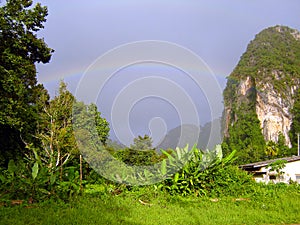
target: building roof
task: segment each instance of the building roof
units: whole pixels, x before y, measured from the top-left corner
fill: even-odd
[[[238,166],[243,169],[251,169],[264,167],[268,165],[273,162],[277,161],[278,160],[286,160],[288,162],[292,162],[300,160],[300,156],[294,156],[290,157],[287,157],[275,159],[269,160],[259,162],[251,163]]]

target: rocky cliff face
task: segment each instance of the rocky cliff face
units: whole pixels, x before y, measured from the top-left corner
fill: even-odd
[[[225,137],[229,137],[229,129],[235,122],[238,118],[237,112],[242,102],[249,104],[253,102],[263,135],[266,141],[272,140],[277,143],[280,132],[285,137],[286,143],[291,148],[289,136],[289,131],[291,127],[293,116],[291,112],[294,102],[295,94],[300,87],[300,33],[296,30],[280,26],[276,26],[265,30],[258,34],[254,40],[249,44],[247,50],[242,57],[236,68],[228,78],[227,86],[224,92],[225,111],[224,112],[225,125],[224,130]]]
[[[255,87],[257,91],[256,94],[256,113],[261,125],[262,132],[266,141],[272,141],[277,142],[280,132],[285,137],[286,143],[291,148],[291,144],[289,138],[289,131],[291,126],[292,120],[292,115],[289,110],[292,108],[294,100],[293,99],[293,95],[298,87],[294,86],[289,88],[289,90],[286,90],[284,97],[274,89],[273,85],[269,83],[265,83],[260,81],[261,82],[257,82]],[[238,92],[241,100],[241,96],[246,96],[249,91],[254,88],[253,86],[253,82],[251,82],[251,77],[247,76],[246,79],[241,81],[238,88]],[[231,111],[231,109],[227,108],[227,113]]]
[[[272,84],[260,82],[258,85],[261,87],[261,91],[257,93],[257,97],[256,112],[261,124],[262,131],[264,136],[267,141],[271,140],[277,143],[280,132],[285,138],[287,146],[291,147],[291,143],[289,137],[289,132],[292,124],[293,116],[290,112],[293,106],[294,102],[294,94],[299,86],[287,87],[284,96],[280,93],[276,92]]]

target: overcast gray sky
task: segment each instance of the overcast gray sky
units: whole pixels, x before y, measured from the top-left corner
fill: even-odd
[[[38,80],[48,89],[52,96],[55,94],[60,79],[64,78],[69,85],[69,89],[74,93],[80,79],[85,71],[99,56],[116,47],[130,42],[146,40],[158,40],[175,43],[190,50],[202,58],[218,79],[223,88],[225,84],[225,78],[232,71],[248,44],[258,32],[267,27],[278,25],[285,25],[300,30],[300,0],[150,0],[126,0],[120,1],[96,0],[78,1],[80,0],[65,1],[53,0],[49,1],[41,0],[42,4],[48,6],[49,14],[44,30],[39,32],[39,36],[43,37],[48,45],[55,50],[51,62],[46,65],[38,65]],[[165,109],[161,106],[162,100],[156,102],[157,106],[150,98],[151,105],[163,110],[156,114],[147,109],[147,120],[151,117],[165,117],[161,114],[168,114],[165,118],[167,130],[178,125],[178,114],[170,109],[174,106],[165,103]],[[148,104],[144,101],[131,110],[135,116],[131,116],[134,136],[146,130],[145,126],[141,121],[144,117],[140,116]],[[188,86],[189,81],[181,81],[179,77],[176,81],[181,83],[184,89],[191,89],[189,93],[193,99],[197,97],[199,90],[193,92],[193,85]],[[110,117],[110,110],[105,108],[110,101],[108,97],[99,104],[105,117]],[[115,80],[116,87],[111,81],[111,92],[119,90],[123,81],[120,77],[121,81]],[[196,104],[199,111],[203,107],[202,100]],[[153,72],[158,74],[160,66]],[[103,96],[110,96],[108,91]],[[150,68],[144,67],[148,72]],[[141,72],[141,68],[136,69]]]

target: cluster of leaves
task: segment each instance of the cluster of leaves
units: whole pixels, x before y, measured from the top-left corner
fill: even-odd
[[[110,189],[109,193],[120,193],[129,191],[131,193],[137,191],[139,192],[140,188],[131,184],[137,179],[138,183],[144,181],[146,182],[156,177],[162,182],[152,185],[144,187],[154,187],[157,193],[166,192],[172,195],[186,196],[190,195],[195,196],[206,196],[210,197],[217,196],[247,196],[253,192],[255,182],[250,175],[236,166],[232,165],[236,159],[235,154],[237,152],[233,152],[228,156],[222,159],[222,150],[220,145],[213,150],[202,151],[194,146],[191,150],[188,145],[184,148],[177,148],[173,150],[162,151],[165,158],[161,160],[158,168],[154,165],[150,168],[145,167],[138,173],[131,171],[126,168],[119,168],[120,172],[119,177],[119,184],[113,184],[107,181],[98,185],[87,185],[89,193],[96,193],[99,188],[101,193]],[[121,172],[126,170],[126,173],[122,174]],[[242,185],[244,188],[240,189]]]
[[[37,32],[42,29],[48,13],[47,8],[42,6],[38,3],[34,7],[32,0],[8,0],[0,9],[0,98],[0,165],[1,171],[0,188],[1,198],[13,198],[41,200],[53,196],[64,198],[79,192],[79,181],[82,176],[82,164],[78,164],[80,154],[75,140],[73,122],[73,105],[80,109],[79,114],[87,114],[96,126],[98,136],[104,144],[107,139],[109,130],[108,122],[102,118],[95,105],[87,106],[77,101],[67,89],[65,83],[61,83],[58,96],[51,100],[47,92],[42,85],[37,84],[35,63],[46,63],[50,61],[53,50],[48,47],[43,39],[37,37]]]
[[[233,152],[226,157],[222,159],[222,151],[220,146],[217,146],[215,150],[204,153],[200,150],[196,148],[193,149],[193,153],[191,159],[177,172],[176,172],[172,178],[166,179],[160,187],[166,190],[172,194],[178,194],[184,196],[188,195],[203,196],[215,196],[228,195],[232,196],[241,195],[247,195],[251,190],[253,183],[252,177],[232,164],[236,159],[234,156],[236,152]],[[246,189],[240,189],[241,185]]]
[[[0,8],[0,137],[0,165],[1,171],[0,184],[1,198],[32,198],[36,200],[55,195],[63,196],[79,191],[75,181],[79,176],[78,163],[73,161],[78,154],[73,132],[72,119],[72,108],[74,103],[78,104],[71,93],[67,91],[64,83],[60,85],[59,95],[50,101],[48,93],[43,86],[37,83],[35,63],[49,63],[53,50],[47,46],[43,39],[37,37],[37,32],[42,29],[48,13],[47,8],[38,3],[34,5],[32,0],[8,0]],[[107,122],[99,114],[95,106],[91,114],[97,127],[99,135],[105,142],[109,130]]]

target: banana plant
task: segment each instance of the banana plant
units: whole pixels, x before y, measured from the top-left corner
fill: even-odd
[[[184,196],[189,194],[196,193],[199,195],[205,195],[212,188],[210,182],[213,182],[215,174],[218,174],[223,167],[230,164],[235,160],[234,155],[235,155],[235,151],[225,158],[222,158],[222,150],[220,145],[217,145],[215,149],[211,151],[202,152],[202,151],[194,146],[191,151],[192,152],[187,151],[188,147],[181,149],[176,149],[175,154],[167,154],[168,158],[171,162],[171,165],[175,162],[181,161],[181,163],[183,159],[190,159],[180,170],[175,173],[172,178],[165,180],[165,189],[172,193],[179,193]]]

